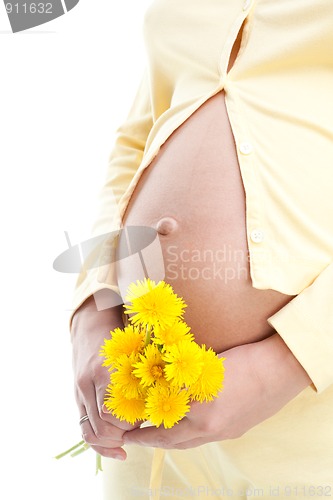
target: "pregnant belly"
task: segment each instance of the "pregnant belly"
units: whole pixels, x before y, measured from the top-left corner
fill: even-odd
[[[132,226],[136,225],[153,227],[157,230],[164,261],[165,279],[188,304],[184,318],[191,327],[197,341],[212,347],[219,352],[237,345],[260,340],[274,333],[266,320],[292,298],[272,290],[258,290],[252,287],[250,275],[245,220],[245,196],[232,133],[224,101],[224,92],[220,93],[210,99],[173,133],[154,160],[143,173],[128,204],[124,218],[124,225]]]

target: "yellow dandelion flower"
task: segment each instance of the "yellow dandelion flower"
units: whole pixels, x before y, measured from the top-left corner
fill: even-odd
[[[198,379],[190,388],[189,392],[192,400],[196,400],[201,402],[206,401],[212,401],[223,388],[224,372],[224,367],[223,362],[225,358],[219,358],[215,352],[210,347],[207,351],[205,344],[201,348],[203,367],[202,371]]]
[[[163,356],[166,365],[164,370],[166,379],[173,385],[180,387],[184,385],[187,387],[194,383],[198,378],[202,370],[203,362],[200,346],[194,342],[187,339],[183,339],[175,345],[169,346]]]
[[[170,383],[166,380],[165,375],[164,376],[155,381],[154,387],[170,387]]]
[[[158,427],[163,424],[165,428],[170,428],[184,417],[190,409],[189,402],[189,397],[186,390],[177,391],[179,390],[174,387],[169,387],[157,386],[149,388],[146,400],[146,407],[145,418],[149,420],[153,424]]]
[[[166,347],[176,344],[183,339],[194,340],[193,334],[188,332],[190,332],[190,328],[185,322],[180,320],[176,320],[173,324],[169,326],[164,328],[158,327],[154,328],[154,336],[153,341],[155,344],[162,345]]]
[[[117,363],[117,367],[116,371],[112,372],[110,376],[110,380],[113,385],[122,388],[122,391],[127,398],[133,398],[140,397],[142,393],[142,388],[140,385],[140,381],[133,372],[134,370],[134,365],[138,360],[138,354],[133,354],[129,356],[122,354],[118,359]]]
[[[133,374],[140,379],[140,383],[144,386],[149,386],[153,384],[157,381],[164,378],[164,372],[163,370],[165,365],[158,347],[152,344],[148,344],[146,347],[143,355],[139,354],[140,361],[134,364],[135,369],[133,370]]]
[[[153,290],[156,286],[156,282],[152,280],[149,278],[145,278],[141,281],[137,280],[137,281],[130,284],[128,288],[126,297],[125,298],[126,301],[131,302],[135,299],[147,294]]]
[[[104,344],[100,350],[100,355],[105,357],[103,364],[103,366],[116,366],[118,358],[123,354],[129,355],[143,352],[145,339],[145,335],[140,328],[132,325],[128,325],[124,329],[116,328],[112,333],[111,331],[112,339],[104,339]]]
[[[107,388],[107,391],[105,399],[105,405],[108,411],[121,420],[125,420],[131,424],[134,424],[136,421],[145,419],[145,401],[144,397],[128,398],[123,394],[122,388],[109,384]]]
[[[134,324],[140,323],[148,325],[148,327],[154,327],[159,326],[163,328],[172,325],[176,318],[181,318],[186,306],[182,298],[178,297],[174,292],[171,286],[163,281],[156,283],[147,278],[142,282],[138,281],[130,285],[126,299],[129,303],[125,305],[125,314],[133,315],[129,320]]]

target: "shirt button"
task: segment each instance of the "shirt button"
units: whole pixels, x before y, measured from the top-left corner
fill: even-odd
[[[260,229],[257,228],[257,229],[252,230],[251,235],[250,233],[250,238],[252,242],[257,243],[261,243],[264,239],[264,232]]]
[[[243,11],[247,10],[250,7],[252,0],[245,0],[243,4]]]
[[[242,142],[239,146],[239,150],[242,154],[246,155],[250,154],[253,150],[253,147],[251,143],[249,142]]]

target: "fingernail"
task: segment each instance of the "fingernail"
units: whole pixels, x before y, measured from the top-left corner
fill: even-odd
[[[103,403],[102,410],[102,412],[105,413],[111,413],[109,411]]]
[[[124,461],[126,459],[122,456],[124,455],[118,454],[113,457],[114,458],[118,460]]]

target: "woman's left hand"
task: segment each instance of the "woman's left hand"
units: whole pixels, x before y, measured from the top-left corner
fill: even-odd
[[[235,347],[221,354],[225,359],[224,363],[225,369],[224,387],[218,397],[211,402],[205,403],[192,402],[190,412],[180,422],[170,429],[151,427],[138,428],[124,433],[123,438],[125,444],[135,444],[145,446],[170,449],[184,449],[196,447],[205,443],[237,438],[241,436],[250,429],[276,413],[310,384],[312,380],[277,333],[259,342]]]

